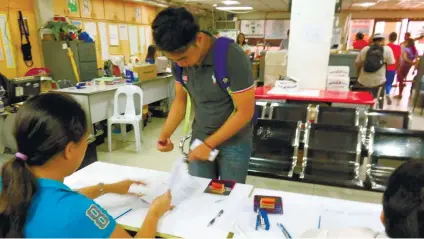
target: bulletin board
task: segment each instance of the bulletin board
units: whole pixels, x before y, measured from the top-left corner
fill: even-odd
[[[265,38],[268,39],[286,39],[287,37],[287,30],[289,30],[290,26],[290,20],[266,20],[265,27]]]
[[[240,30],[241,28],[241,33],[245,34],[246,37],[251,38],[264,38],[265,34],[265,20],[241,20],[241,25]]]

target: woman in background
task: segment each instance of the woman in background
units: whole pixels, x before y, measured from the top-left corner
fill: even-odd
[[[55,93],[47,93],[28,99],[18,112],[16,117],[15,134],[18,150],[14,158],[5,163],[1,168],[0,223],[0,237],[25,238],[107,238],[111,237],[122,238],[131,237],[102,207],[95,203],[93,199],[105,193],[127,194],[130,186],[135,182],[128,180],[112,184],[101,184],[81,189],[76,193],[63,183],[64,178],[75,172],[81,165],[88,145],[87,138],[87,123],[85,111],[71,96]],[[155,237],[158,221],[170,208],[171,196],[169,192],[153,201],[141,228],[135,237],[151,238]]]
[[[148,52],[146,57],[145,62],[147,62],[151,64],[155,64],[155,60],[157,56],[157,54],[156,47],[154,45],[150,45],[148,48]]]
[[[359,32],[356,34],[356,38],[354,42],[353,43],[353,48],[356,50],[361,50],[365,47],[369,45],[369,44],[365,39],[364,41],[364,36],[362,32]]]
[[[250,46],[248,46],[246,42],[245,35],[243,33],[239,33],[237,37],[237,45],[238,45],[244,50],[247,55],[251,54],[250,53]]]
[[[397,98],[402,98],[403,88],[404,90],[405,84],[405,80],[408,75],[411,68],[416,62],[418,58],[418,53],[416,48],[414,39],[409,38],[411,39],[406,40],[405,45],[402,49],[402,52],[399,69],[397,73],[397,80],[399,84],[399,95],[395,96]]]

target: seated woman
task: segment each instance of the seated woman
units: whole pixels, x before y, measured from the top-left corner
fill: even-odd
[[[146,57],[145,62],[147,62],[151,64],[155,64],[155,60],[157,56],[157,54],[156,47],[154,45],[150,45],[148,48],[148,52]]]
[[[25,237],[40,238],[128,238],[131,236],[101,207],[92,200],[105,193],[127,194],[132,181],[128,180],[112,184],[101,184],[81,189],[76,193],[63,183],[65,177],[75,172],[81,164],[88,145],[87,140],[87,122],[85,112],[77,102],[69,96],[56,93],[47,93],[29,99],[19,111],[16,117],[15,135],[18,148],[18,152],[15,157],[4,164],[1,169],[0,222],[0,238],[10,237],[21,238]],[[171,207],[171,196],[169,192],[154,201],[136,237],[155,237],[158,221]]]
[[[250,47],[246,42],[245,35],[243,33],[239,33],[237,37],[237,45],[238,45],[244,50],[247,55],[249,55],[251,50],[250,51]]]

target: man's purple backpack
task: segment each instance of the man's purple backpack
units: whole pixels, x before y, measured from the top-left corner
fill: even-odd
[[[227,92],[232,99],[232,92],[230,88],[230,82],[228,78],[227,65],[227,60],[229,46],[234,42],[232,39],[224,37],[218,37],[213,47],[214,55],[215,78],[220,87]],[[182,67],[178,66],[178,64],[174,63],[174,66],[176,77],[177,82],[181,83],[181,84],[188,93],[187,88],[183,79],[183,71]],[[255,125],[258,118],[258,114],[255,109],[254,114],[252,121]],[[236,107],[234,104],[234,112],[236,111]]]

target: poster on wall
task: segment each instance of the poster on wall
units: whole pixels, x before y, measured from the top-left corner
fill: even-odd
[[[290,26],[290,20],[266,20],[265,25],[265,38],[268,39],[287,39],[287,30],[289,30]]]
[[[85,15],[89,15],[91,11],[91,1],[89,0],[83,0],[82,4],[83,6],[82,5],[82,10]]]
[[[119,34],[120,40],[128,40],[128,28],[126,24],[120,24],[119,27]]]
[[[356,19],[350,21],[350,26],[348,44],[348,48],[350,49],[352,48],[355,37],[358,32],[362,32],[364,34],[364,38],[367,42],[370,36],[371,36],[374,25],[374,19]]]
[[[137,33],[137,27],[133,25],[132,25],[128,27],[129,36],[130,50],[130,55],[134,55],[138,54],[139,50],[138,40]]]
[[[71,12],[78,12],[78,0],[68,0],[68,10]]]
[[[110,46],[119,46],[119,38],[118,25],[114,24],[110,24],[109,27],[109,42]]]
[[[15,68],[15,62],[14,55],[12,49],[12,44],[7,36],[10,36],[10,33],[6,23],[7,23],[7,20],[6,15],[2,14],[0,14],[0,36],[1,34],[4,50],[4,56],[6,60],[6,64],[7,68]]]
[[[241,28],[241,33],[244,33],[246,37],[253,38],[263,38],[265,34],[265,20],[242,20],[240,30]]]
[[[235,41],[236,41],[237,35],[237,30],[218,30],[219,34],[219,37],[227,37],[234,40]]]
[[[84,22],[84,31],[86,31],[95,42],[97,38],[97,27],[95,22]]]

